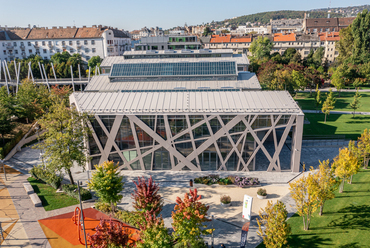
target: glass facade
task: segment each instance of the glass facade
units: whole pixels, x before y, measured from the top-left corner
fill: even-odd
[[[196,58],[215,57],[221,57],[221,54],[212,53],[206,54],[183,54],[179,53],[181,54],[165,54],[147,55],[124,55],[124,59],[143,59],[162,58]]]
[[[268,130],[272,123],[271,118],[276,122],[279,115],[256,115],[239,116],[235,115],[196,115],[136,115],[133,122],[129,116],[123,116],[121,123],[115,122],[117,117],[112,115],[101,115],[91,119],[91,123],[98,140],[91,136],[89,142],[92,168],[104,160],[103,153],[97,145],[99,141],[104,150],[109,145],[110,153],[106,159],[110,160],[123,165],[123,169],[142,170],[173,170],[176,166],[180,170],[188,170],[197,168],[202,171],[215,170],[226,170],[230,171],[243,170],[245,165],[250,170],[254,170],[253,163],[254,159],[252,155],[256,147],[256,143],[252,135],[248,130],[245,123],[249,123],[253,129],[261,129]],[[276,129],[288,123],[291,115],[282,115],[277,123]],[[120,125],[116,134],[111,133],[114,125]],[[105,126],[108,133],[98,124],[100,123]],[[263,134],[268,131],[256,131]],[[231,120],[236,124],[230,125]],[[221,131],[227,129],[228,133]]]
[[[110,76],[111,78],[118,77],[145,77],[168,76],[203,76],[210,75],[208,76],[221,75],[237,75],[235,62],[226,61],[224,62],[196,62],[160,63],[135,63],[117,64],[113,64]]]

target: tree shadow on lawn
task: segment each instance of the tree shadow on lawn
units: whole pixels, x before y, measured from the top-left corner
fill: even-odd
[[[362,247],[358,245],[358,242],[352,242],[350,243],[338,246],[338,248],[358,248]]]
[[[344,214],[339,218],[330,222],[328,225],[330,227],[337,227],[343,229],[353,229],[366,230],[370,229],[370,207],[369,205],[365,205],[355,206],[352,203],[350,206],[343,208],[337,212]]]
[[[312,235],[311,237],[303,238],[301,237],[303,236],[310,235],[312,234],[301,234],[297,235],[290,235],[290,237],[288,239],[288,243],[290,246],[291,247],[310,248],[320,247],[325,245],[326,246],[331,246],[332,244],[332,239],[328,238],[323,238],[316,235]]]
[[[351,124],[362,123],[369,122],[370,120],[370,116],[361,116],[357,114],[354,118],[352,115],[351,119],[352,119],[351,121],[347,121],[346,123]]]

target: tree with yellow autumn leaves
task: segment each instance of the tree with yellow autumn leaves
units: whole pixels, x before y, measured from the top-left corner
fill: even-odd
[[[332,165],[332,169],[334,172],[335,176],[337,176],[341,181],[339,188],[339,193],[342,193],[343,191],[345,181],[351,179],[352,176],[358,172],[360,167],[358,160],[356,156],[353,151],[352,152],[349,148],[345,148],[343,149],[339,149],[339,154],[335,157]]]
[[[313,173],[309,173],[290,183],[289,182],[290,189],[289,187],[291,197],[295,200],[296,208],[298,214],[303,217],[304,230],[309,230],[311,219],[312,214],[315,212],[319,204],[319,202],[317,199],[318,194],[317,185],[314,174]]]
[[[259,215],[260,219],[257,219],[258,226],[259,228],[257,232],[259,236],[263,237],[263,241],[264,245],[268,248],[283,247],[287,244],[287,240],[290,234],[291,230],[290,226],[287,222],[287,217],[288,213],[286,207],[284,203],[278,200],[274,205],[272,201],[268,201],[267,206],[263,209],[260,210]]]

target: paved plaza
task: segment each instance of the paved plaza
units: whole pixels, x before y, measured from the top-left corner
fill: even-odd
[[[289,195],[288,182],[301,175],[300,173],[255,171],[251,172],[231,172],[212,172],[223,177],[230,175],[257,177],[260,181],[262,187],[266,189],[269,195],[267,200],[260,200],[256,198],[257,187],[243,189],[233,186],[222,186],[218,185],[208,186],[196,184],[194,186],[203,197],[202,201],[210,206],[209,214],[214,216],[214,220],[208,223],[209,227],[215,228],[214,237],[214,247],[220,247],[220,244],[224,244],[228,247],[239,247],[242,226],[246,221],[242,219],[242,205],[243,195],[247,194],[253,197],[252,219],[248,236],[248,248],[256,247],[261,242],[261,238],[256,234],[257,228],[256,218],[261,207],[265,206],[268,199],[273,201],[280,200],[286,204],[290,216],[294,214],[294,203]],[[28,172],[33,166],[41,163],[38,150],[26,147],[5,163],[25,174],[9,175],[6,183],[9,194],[19,217],[13,219],[19,218],[19,240],[15,235],[12,242],[23,242],[24,247],[51,247],[37,221],[49,217],[73,211],[74,206],[46,212],[43,208],[35,208],[24,191],[22,183],[26,181]],[[134,186],[132,181],[142,176],[147,177],[151,176],[161,187],[160,193],[165,203],[162,213],[166,227],[171,228],[171,214],[175,205],[175,200],[177,196],[183,197],[185,192],[189,190],[189,180],[199,176],[209,175],[210,172],[168,171],[126,171],[120,172],[124,175],[125,187],[122,192],[123,198],[118,207],[127,210],[133,210],[131,196]],[[318,165],[318,160],[333,159],[338,153],[338,147],[302,147],[302,161],[309,167]],[[83,171],[79,168],[73,168],[74,179],[83,181],[83,186],[86,187],[86,181],[91,176],[90,172]],[[230,195],[232,199],[232,206],[228,208],[221,207],[219,201],[220,196],[225,194]],[[205,241],[211,244],[212,240],[211,236],[206,236]],[[283,151],[282,156],[290,156],[289,150]],[[84,207],[90,207],[94,203],[84,204]],[[4,241],[10,242],[10,237]],[[65,183],[69,178],[65,177]],[[3,185],[4,180],[0,182]]]

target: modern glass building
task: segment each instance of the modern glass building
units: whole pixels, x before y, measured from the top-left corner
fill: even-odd
[[[70,96],[70,102],[75,105],[78,111],[91,113],[92,117],[89,125],[93,131],[87,143],[92,160],[87,166],[92,169],[97,165],[109,159],[119,163],[121,169],[130,170],[175,170],[212,171],[216,170],[233,171],[249,171],[256,170],[256,161],[262,154],[266,160],[266,171],[275,171],[288,170],[296,172],[299,170],[304,115],[287,91],[260,91],[260,86],[254,74],[238,70],[240,59],[219,57],[218,61],[206,61],[206,58],[192,58],[196,61],[183,61],[187,59],[159,59],[140,61],[142,59],[130,59],[122,63],[112,64],[109,75],[95,76],[84,92],[74,93]],[[280,161],[288,156],[280,154],[287,139],[291,140],[288,169]],[[213,80],[203,80],[203,77],[213,77]],[[172,78],[186,76],[186,80]],[[135,76],[144,80],[134,80]],[[152,78],[162,78],[157,80]]]

